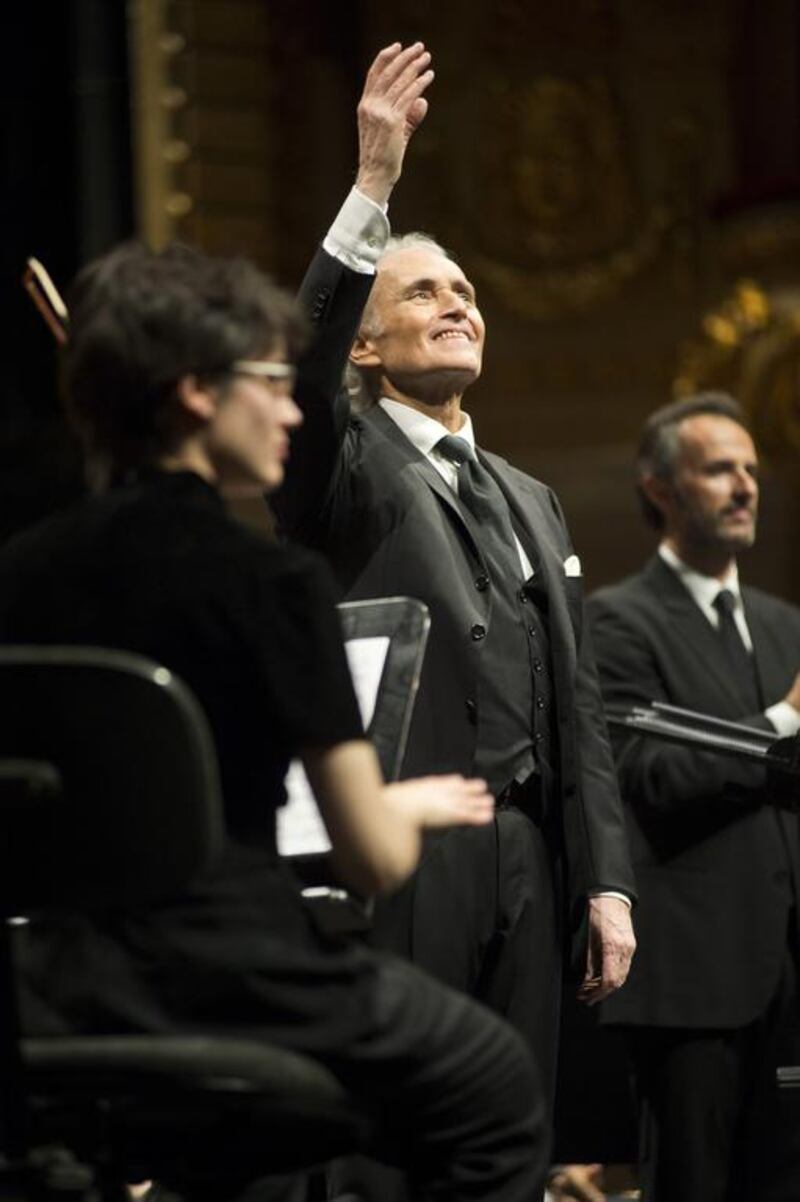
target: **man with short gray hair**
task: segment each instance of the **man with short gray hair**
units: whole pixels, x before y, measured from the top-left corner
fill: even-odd
[[[632,1059],[643,1124],[644,1198],[647,1202],[785,1202],[800,1197],[800,1124],[790,1108],[778,1106],[775,1067],[800,1061],[797,977],[798,828],[796,815],[777,807],[762,766],[627,732],[615,739],[617,764],[640,899],[636,920],[640,949],[626,989],[603,1005],[603,1020],[623,1027]],[[661,408],[645,423],[637,457],[637,490],[647,522],[659,533],[658,551],[641,572],[592,596],[587,606],[605,703],[624,706],[663,701],[788,736],[800,730],[800,610],[739,582],[738,559],[755,541],[759,492],[757,455],[738,403],[725,393],[702,393]]]
[[[547,487],[476,446],[472,422],[461,406],[462,396],[481,373],[485,330],[473,287],[462,268],[436,242],[418,234],[389,243],[385,206],[421,112],[413,107],[413,64],[429,65],[422,48],[389,47],[371,69],[359,111],[361,156],[357,183],[324,243],[300,292],[317,329],[312,360],[302,370],[305,423],[295,438],[286,487],[275,503],[284,531],[324,551],[348,599],[404,594],[422,600],[431,612],[431,630],[402,772],[471,771],[486,779],[499,804],[496,822],[481,838],[464,829],[431,844],[412,886],[378,917],[378,939],[455,987],[477,996],[512,1022],[527,1037],[542,1077],[546,1102],[553,1103],[563,946],[573,941],[583,1001],[597,1002],[624,981],[634,946],[630,915],[633,888],[614,773],[590,650],[582,634],[582,574],[556,498]],[[365,412],[353,413],[337,373],[348,353],[372,400]]]

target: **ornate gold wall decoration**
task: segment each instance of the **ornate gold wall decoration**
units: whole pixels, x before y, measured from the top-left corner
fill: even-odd
[[[775,289],[767,291],[752,280],[739,281],[732,293],[718,309],[704,317],[702,336],[681,348],[674,390],[676,397],[706,388],[723,388],[736,396],[745,408],[758,445],[776,461],[791,459],[795,461],[800,453],[800,292]]]
[[[607,245],[618,243],[630,223],[633,208],[629,176],[625,165],[619,124],[606,81],[594,78],[581,82],[545,75],[517,89],[509,99],[509,132],[513,147],[509,167],[509,194],[531,258],[546,262],[569,260],[588,255]]]
[[[800,213],[794,208],[779,209],[768,205],[762,213],[748,214],[747,220],[732,220],[720,235],[720,252],[725,263],[741,270],[741,264],[795,263],[800,268]]]
[[[262,262],[271,260],[273,240],[269,226],[272,180],[278,176],[271,159],[272,87],[276,75],[271,38],[271,17],[274,7],[265,0],[133,0],[130,7],[139,226],[142,237],[156,246],[176,237],[218,252],[248,254]]]
[[[481,138],[477,164],[479,177],[487,182],[481,227],[472,243],[477,247],[470,259],[470,268],[512,307],[526,317],[542,321],[585,309],[614,294],[658,259],[678,212],[665,196],[652,201],[643,217],[639,212],[623,136],[622,120],[608,82],[599,75],[580,80],[544,75],[515,85],[496,77],[488,81],[486,111],[493,114],[491,131]]]
[[[156,247],[162,246],[176,235],[179,222],[191,212],[194,198],[179,183],[180,167],[190,158],[191,148],[181,132],[180,118],[188,99],[186,88],[176,79],[176,64],[186,48],[186,37],[170,27],[170,6],[167,0],[134,0],[129,9],[132,55],[132,107],[135,153],[135,174],[138,231],[143,240]]]

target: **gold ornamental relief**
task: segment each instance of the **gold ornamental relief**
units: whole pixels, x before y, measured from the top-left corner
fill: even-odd
[[[605,81],[594,78],[581,84],[552,77],[542,77],[514,96],[512,123],[517,149],[510,163],[510,193],[527,249],[533,258],[548,262],[586,257],[606,245],[617,244],[630,224],[633,209],[628,174],[624,165],[619,125]]]
[[[722,388],[736,396],[745,408],[757,443],[774,461],[797,460],[800,450],[800,292],[789,290],[766,290],[752,280],[739,282],[719,308],[704,318],[702,336],[681,348],[674,390],[677,397],[699,390]]]
[[[480,140],[477,165],[481,178],[489,182],[480,204],[484,219],[470,267],[512,306],[528,317],[544,319],[586,308],[613,293],[656,258],[672,221],[665,205],[654,205],[644,221],[638,219],[630,170],[627,164],[620,116],[607,81],[598,77],[576,80],[546,75],[517,85],[495,78],[488,85],[492,125]]]

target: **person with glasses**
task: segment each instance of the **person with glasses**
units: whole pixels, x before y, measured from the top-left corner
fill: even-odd
[[[383,786],[375,751],[365,738],[348,672],[329,577],[322,560],[238,524],[226,511],[229,498],[269,494],[280,485],[302,415],[291,394],[302,326],[292,304],[251,264],[175,247],[159,253],[126,244],[84,269],[72,293],[70,335],[64,353],[68,416],[82,443],[97,491],[82,502],[17,537],[0,551],[0,637],[6,643],[94,644],[139,653],[168,667],[194,691],[210,722],[219,760],[227,834],[223,852],[179,898],[114,915],[54,914],[31,924],[25,946],[22,1012],[27,1030],[42,1035],[127,1032],[240,1032],[310,1054],[326,1064],[375,1119],[375,1154],[407,1170],[419,1198],[529,1202],[546,1153],[537,1079],[522,1042],[501,1020],[402,962],[319,932],[276,849],[275,822],[290,757],[302,758],[331,836],[334,871],[349,889],[362,896],[394,888],[414,869],[424,829],[489,823],[494,806],[483,782],[453,775]]]

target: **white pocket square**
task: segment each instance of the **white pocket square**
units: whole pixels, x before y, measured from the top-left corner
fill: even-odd
[[[582,571],[580,560],[576,554],[571,554],[564,562],[564,572],[566,577],[581,577]]]

